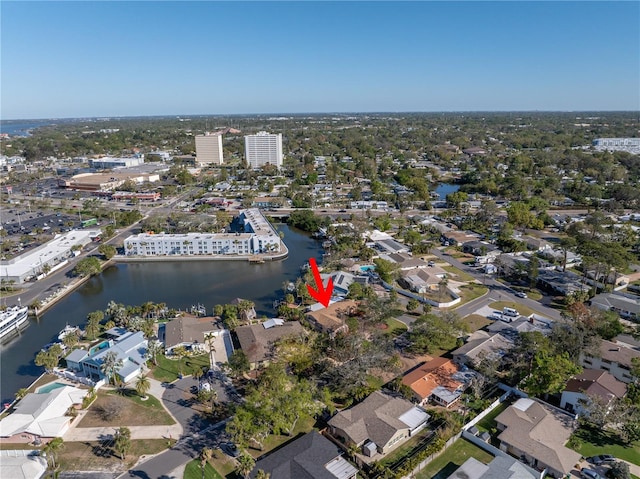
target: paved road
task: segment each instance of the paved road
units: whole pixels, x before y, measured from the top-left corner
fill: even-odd
[[[197,387],[198,381],[189,376],[179,380],[165,387],[165,391],[162,396],[162,401],[165,406],[184,429],[184,433],[175,445],[170,449],[134,467],[119,477],[128,478],[135,477],[143,479],[168,479],[173,477],[173,471],[178,470],[188,462],[197,457],[203,447],[215,447],[221,442],[226,440],[224,433],[225,421],[213,425],[202,419],[194,408],[195,403],[192,398],[192,388]],[[223,400],[224,389],[217,380],[214,385],[218,391],[219,399]]]
[[[491,302],[502,300],[516,302],[535,310],[548,317],[555,320],[562,319],[560,312],[541,303],[527,298],[519,298],[514,295],[511,288],[489,277],[477,269],[466,265],[439,250],[434,248],[430,252],[440,259],[447,262],[453,266],[472,276],[477,280],[484,284],[490,289],[487,295],[465,304],[457,308],[456,311],[459,315],[464,316],[472,313],[481,307]]]

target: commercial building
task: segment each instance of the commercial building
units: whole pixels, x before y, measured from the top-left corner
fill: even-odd
[[[221,165],[224,163],[223,154],[222,132],[206,132],[202,135],[197,135],[195,138],[196,154],[196,161],[198,166],[213,165]]]
[[[269,164],[281,168],[283,159],[282,140],[282,134],[270,134],[264,131],[261,131],[254,135],[245,135],[245,158],[250,168],[259,168]]]
[[[603,147],[609,148],[614,147],[640,147],[640,138],[598,138],[593,141],[593,145]]]
[[[225,255],[251,255],[265,253],[279,253],[281,249],[281,241],[279,236],[258,209],[249,209],[241,212],[236,222],[242,226],[244,232],[228,233],[217,233],[157,234],[145,233],[129,236],[124,242],[125,255],[130,256],[202,256]]]
[[[100,235],[100,230],[74,230],[57,236],[49,242],[13,259],[0,261],[0,280],[8,282],[12,281],[19,284],[53,271],[67,264],[69,258],[72,258],[75,254],[73,250],[91,242],[94,237]]]
[[[156,182],[160,180],[160,175],[156,173],[143,173],[135,172],[129,173],[112,172],[108,173],[84,173],[76,175],[69,179],[58,179],[58,187],[84,191],[105,191],[112,190],[122,185],[128,180],[132,181],[137,184],[141,184],[145,182]]]
[[[107,169],[138,166],[144,163],[144,155],[138,155],[140,156],[118,158],[112,157],[105,157],[94,159],[90,159],[89,162],[90,167],[98,169]]]

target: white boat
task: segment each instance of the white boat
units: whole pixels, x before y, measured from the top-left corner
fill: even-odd
[[[4,338],[18,332],[20,327],[27,323],[28,317],[28,307],[11,306],[5,310],[0,312],[0,339]]]
[[[70,334],[79,332],[79,328],[76,326],[71,326],[67,324],[63,330],[61,330],[58,336],[58,340],[61,341],[68,335]]]

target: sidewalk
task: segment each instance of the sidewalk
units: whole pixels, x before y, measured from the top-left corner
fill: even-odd
[[[162,400],[162,396],[165,390],[161,383],[153,378],[147,377],[151,385],[149,394],[158,398],[167,412],[176,423],[169,426],[165,425],[159,426],[128,426],[131,432],[131,439],[179,439],[183,433],[183,427],[176,419],[167,408]],[[110,426],[83,428],[77,427],[87,410],[81,411],[71,427],[64,435],[65,442],[84,441],[98,441],[112,436],[118,427]]]

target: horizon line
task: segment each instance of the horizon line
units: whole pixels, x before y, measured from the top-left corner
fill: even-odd
[[[333,115],[399,115],[410,114],[414,115],[419,114],[457,114],[466,113],[481,114],[485,113],[490,114],[534,113],[638,113],[640,116],[640,109],[618,110],[599,110],[588,109],[584,110],[449,110],[417,111],[338,111],[316,112],[295,112],[241,113],[217,113],[205,114],[201,113],[189,114],[160,114],[138,115],[106,115],[84,116],[52,117],[0,119],[0,122],[31,121],[56,120],[68,120],[123,119],[146,118],[168,118],[173,117],[178,118],[201,117],[249,117],[272,116],[310,116]]]

